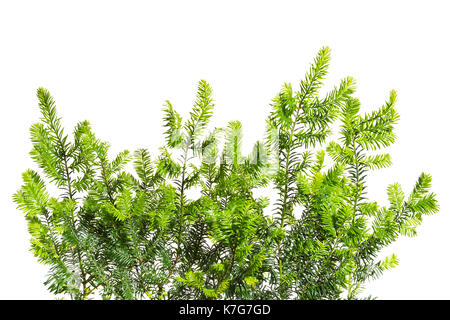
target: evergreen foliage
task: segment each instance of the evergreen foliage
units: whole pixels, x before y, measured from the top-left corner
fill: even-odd
[[[233,120],[222,128],[207,129],[214,107],[211,87],[203,80],[198,83],[197,95],[188,119],[183,119],[168,100],[163,108],[166,143],[156,156],[147,150],[123,151],[113,158],[109,153],[109,144],[96,138],[87,120],[77,124],[71,136],[65,134],[56,111],[55,102],[47,90],[39,88],[37,92],[42,119],[30,128],[32,147],[30,154],[41,172],[29,169],[23,173],[23,185],[14,195],[14,200],[25,215],[31,237],[31,250],[41,263],[49,265],[49,274],[45,284],[52,293],[76,299],[102,298],[111,299],[359,299],[365,283],[398,264],[396,255],[379,259],[380,250],[392,243],[401,235],[414,236],[423,216],[438,212],[437,196],[430,191],[431,177],[423,172],[408,197],[397,182],[387,188],[388,206],[381,206],[368,199],[366,177],[372,171],[391,166],[391,157],[382,151],[396,141],[394,126],[400,118],[395,109],[396,94],[393,90],[384,105],[370,113],[360,114],[360,101],[354,97],[355,81],[348,76],[324,96],[319,93],[328,70],[330,51],[326,46],[320,50],[297,91],[287,83],[273,100],[264,140],[256,142],[251,153],[245,156],[242,151],[242,123]],[[270,203],[269,197],[255,197],[255,190],[260,189],[276,193],[275,203]],[[53,195],[46,190],[49,184],[56,186],[61,193]],[[332,135],[335,124],[341,126],[336,135]]]

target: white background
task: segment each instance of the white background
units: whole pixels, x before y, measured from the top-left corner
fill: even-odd
[[[357,94],[365,111],[381,106],[392,88],[398,91],[397,109],[402,117],[397,128],[398,140],[390,150],[394,164],[391,168],[378,171],[370,178],[369,192],[373,200],[386,204],[385,189],[390,182],[399,181],[408,194],[421,171],[425,171],[433,175],[433,191],[438,194],[441,210],[437,215],[426,217],[416,238],[402,238],[382,254],[397,253],[401,264],[378,280],[368,284],[366,292],[381,299],[450,299],[449,194],[446,182],[450,181],[448,156],[449,108],[449,8],[448,1],[246,1],[80,1],[0,1],[0,110],[1,114],[0,249],[0,299],[53,299],[42,284],[48,267],[39,264],[29,251],[29,237],[24,217],[12,203],[12,195],[21,185],[21,173],[28,168],[36,168],[29,158],[29,126],[40,118],[35,91],[40,86],[47,88],[55,98],[60,116],[69,133],[77,121],[86,119],[91,122],[98,137],[111,142],[113,154],[125,148],[147,147],[154,151],[162,144],[161,109],[164,100],[169,99],[181,114],[188,114],[193,101],[198,80],[205,79],[212,85],[216,102],[214,124],[222,126],[232,119],[241,120],[245,129],[245,143],[249,145],[262,136],[271,100],[284,82],[292,82],[296,88],[320,47],[327,45],[332,48],[332,60],[326,85],[328,89],[348,74],[355,77],[358,83]]]

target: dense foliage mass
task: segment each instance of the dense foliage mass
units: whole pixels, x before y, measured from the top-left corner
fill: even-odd
[[[23,185],[13,198],[28,221],[32,251],[39,261],[50,266],[46,285],[53,294],[79,299],[97,298],[116,299],[357,299],[364,284],[398,263],[395,255],[379,260],[378,253],[401,235],[414,236],[423,215],[438,212],[436,196],[430,190],[431,176],[422,173],[409,196],[405,196],[399,184],[394,183],[387,188],[389,205],[383,207],[367,199],[366,176],[373,170],[388,167],[391,163],[390,155],[380,151],[395,142],[394,126],[399,118],[395,108],[396,95],[393,91],[382,107],[368,114],[360,114],[360,103],[354,96],[354,79],[347,78],[322,98],[319,93],[330,59],[329,48],[322,47],[296,92],[290,84],[285,84],[273,101],[265,138],[256,143],[249,156],[241,153],[242,127],[239,121],[231,121],[226,127],[207,130],[214,106],[211,87],[204,81],[199,81],[197,96],[188,119],[183,119],[168,100],[163,108],[166,143],[157,155],[150,155],[149,150],[124,151],[113,157],[108,154],[109,144],[95,137],[88,121],[79,122],[71,138],[64,132],[52,98],[46,89],[37,90],[42,119],[31,127],[32,157],[41,171],[28,170],[23,173]],[[274,203],[268,197],[255,197],[257,189],[277,196]],[[49,183],[60,189],[60,194],[52,195],[46,190]],[[128,170],[127,163],[134,165],[134,170]],[[332,135],[337,125],[341,130]]]

